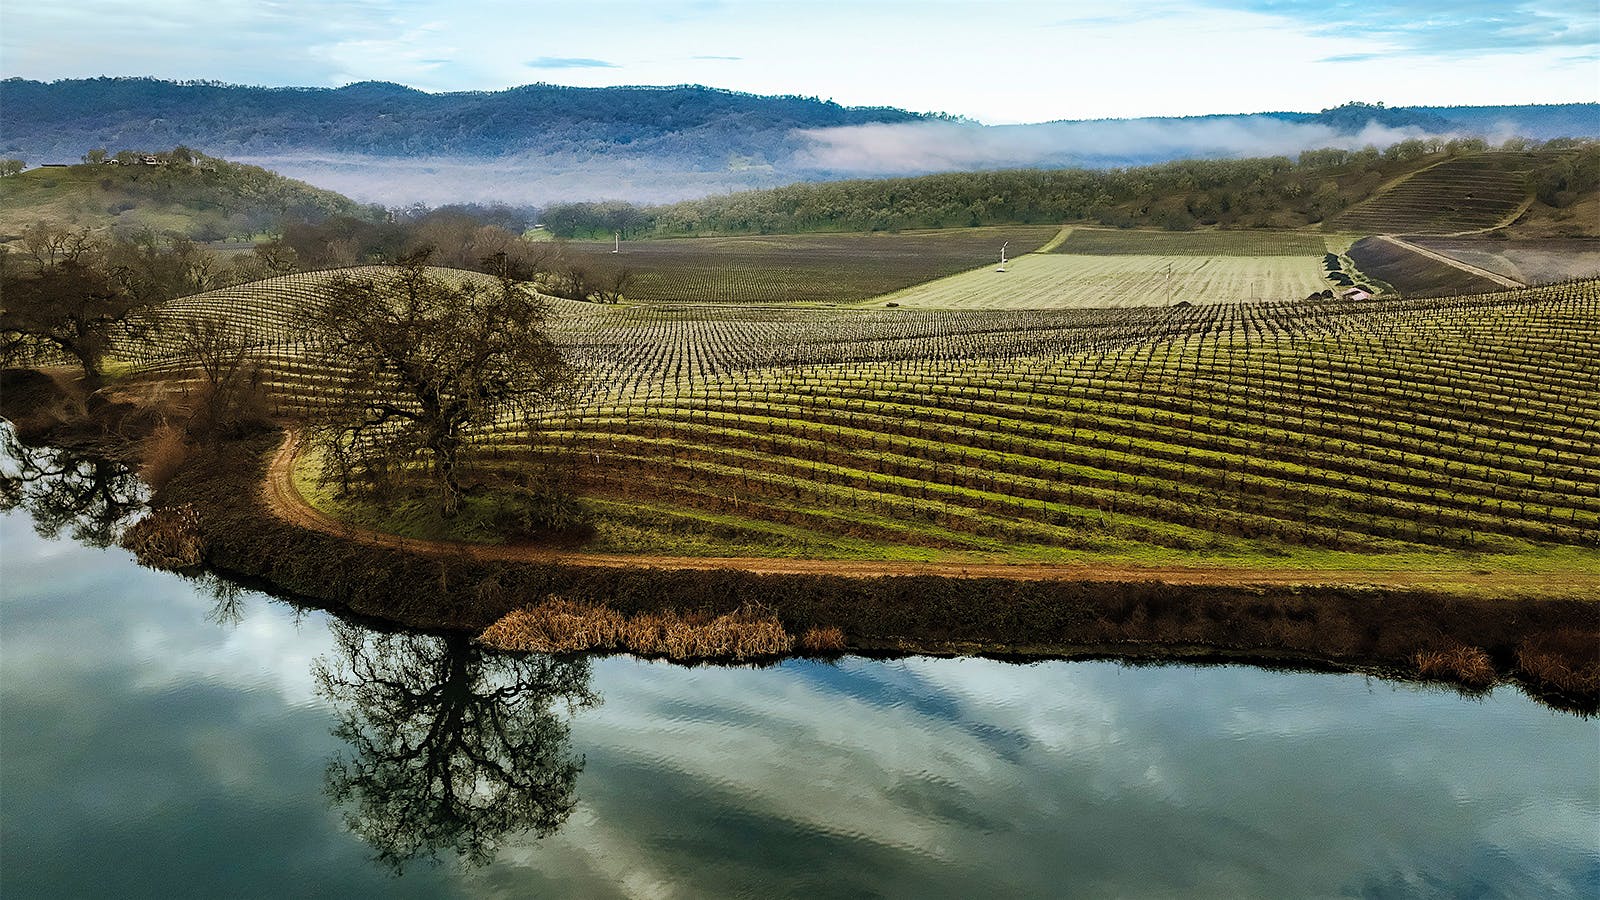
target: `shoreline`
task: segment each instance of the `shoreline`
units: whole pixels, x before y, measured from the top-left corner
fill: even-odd
[[[1417,654],[1460,647],[1482,652],[1499,679],[1515,681],[1544,702],[1587,714],[1600,710],[1600,695],[1563,693],[1521,667],[1518,654],[1547,636],[1600,636],[1600,603],[1576,595],[1514,600],[1457,595],[1405,585],[1173,582],[1131,569],[1100,578],[1064,566],[1051,578],[1000,577],[985,570],[960,574],[761,571],[727,568],[715,560],[686,558],[683,568],[623,564],[627,557],[609,557],[599,565],[556,552],[498,554],[496,546],[442,544],[361,533],[335,522],[289,521],[277,515],[273,474],[289,445],[282,434],[273,433],[223,446],[181,470],[158,495],[155,509],[193,508],[207,567],[328,608],[412,628],[480,633],[506,615],[553,598],[603,605],[625,615],[678,610],[724,615],[751,603],[764,606],[795,635],[809,628],[838,628],[846,638],[838,651],[859,654],[980,655],[1007,659],[1110,658],[1142,662],[1235,662],[1418,678]]]

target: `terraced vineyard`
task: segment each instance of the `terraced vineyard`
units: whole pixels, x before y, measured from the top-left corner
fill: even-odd
[[[1353,207],[1331,221],[1331,227],[1343,232],[1448,234],[1493,228],[1514,216],[1532,196],[1526,177],[1541,165],[1555,158],[1555,151],[1501,151],[1451,159],[1406,178],[1397,185]]]
[[[573,304],[553,308],[552,326],[587,374],[580,396],[542,423],[532,459],[522,427],[510,422],[481,437],[480,474],[544,464],[569,469],[602,522],[595,549],[629,552],[1030,560],[1244,561],[1251,565],[1462,568],[1515,558],[1517,566],[1600,567],[1600,282],[1590,281],[1472,297],[1349,304],[1293,302],[1120,309],[953,311],[672,307],[619,309]],[[252,326],[282,412],[313,403],[325,368],[292,333],[295,316],[265,309],[300,302],[260,290],[261,324]],[[174,309],[221,308],[221,299],[201,296]]]
[[[973,268],[997,257],[1001,244],[1010,241],[1013,254],[1034,251],[1058,234],[1056,226],[1006,226],[888,234],[822,234],[652,240],[622,243],[620,252],[612,253],[613,243],[574,242],[563,245],[562,258],[604,278],[618,269],[628,269],[634,278],[625,292],[628,300],[646,302],[708,301],[723,303],[815,302],[832,303],[860,300]]]

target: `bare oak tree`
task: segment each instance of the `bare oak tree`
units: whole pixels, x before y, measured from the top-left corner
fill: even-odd
[[[508,275],[492,285],[471,281],[453,283],[431,275],[420,257],[411,257],[380,278],[344,276],[334,279],[327,302],[312,314],[310,325],[328,365],[330,380],[314,432],[321,440],[338,475],[347,487],[358,474],[380,480],[391,469],[421,458],[433,473],[447,517],[459,511],[463,488],[460,478],[461,456],[471,430],[514,416],[524,423],[567,384],[570,371],[560,352],[544,332],[544,305]]]
[[[160,298],[147,292],[121,268],[107,260],[105,250],[87,231],[40,224],[24,232],[22,262],[13,261],[10,253],[0,258],[0,362],[9,363],[25,358],[33,347],[49,346],[77,360],[91,386],[102,379],[102,363],[118,330],[138,330],[139,313]]]

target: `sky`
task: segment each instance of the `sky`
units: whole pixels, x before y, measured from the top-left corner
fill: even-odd
[[[1469,0],[1379,3],[1338,0],[1159,0],[1152,2],[996,0],[853,0],[653,0],[561,0],[163,0],[0,3],[0,75],[46,80],[107,75],[194,79],[275,86],[337,86],[363,80],[392,81],[428,91],[489,90],[536,82],[589,86],[695,83],[756,93],[815,96],[849,105],[886,105],[1004,124],[1070,119],[1320,109],[1355,99],[1399,105],[1485,105],[1600,101],[1600,0]]]

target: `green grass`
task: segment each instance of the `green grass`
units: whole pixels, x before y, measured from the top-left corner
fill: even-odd
[[[444,517],[438,494],[419,487],[396,496],[379,499],[357,493],[347,494],[323,481],[321,464],[315,453],[307,453],[298,460],[293,476],[294,486],[311,506],[329,516],[357,527],[409,538],[491,544],[505,544],[506,537],[495,523],[518,499],[489,492],[469,492],[463,499],[459,513],[450,517]]]

